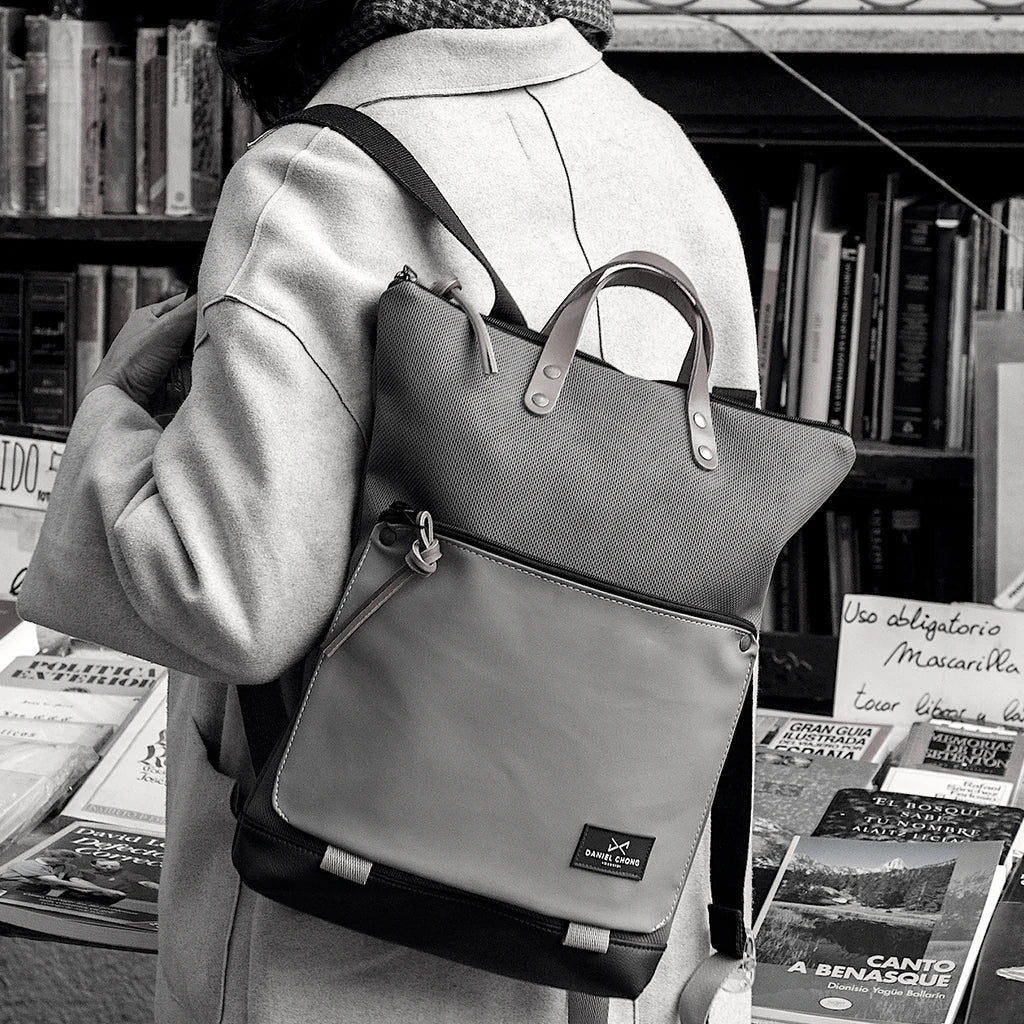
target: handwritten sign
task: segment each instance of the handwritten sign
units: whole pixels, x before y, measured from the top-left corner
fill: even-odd
[[[902,724],[932,718],[973,723],[1006,724],[1024,728],[1024,614],[980,605],[951,605],[865,595],[848,595],[844,601],[839,645],[834,716],[851,720]]]
[[[46,440],[0,434],[0,505],[12,507],[45,511],[64,449],[64,444]]]

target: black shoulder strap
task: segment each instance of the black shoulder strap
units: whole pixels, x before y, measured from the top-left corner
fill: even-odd
[[[287,116],[276,122],[270,129],[293,123],[306,123],[328,128],[346,137],[372,159],[412,196],[434,215],[437,219],[486,269],[495,291],[495,300],[492,315],[505,322],[526,327],[525,319],[511,295],[458,216],[427,173],[402,143],[376,121],[356,109],[332,104],[311,106]]]

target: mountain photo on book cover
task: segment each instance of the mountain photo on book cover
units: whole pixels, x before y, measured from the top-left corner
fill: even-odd
[[[810,1021],[833,1019],[910,1024],[939,1024],[950,1019],[960,997],[981,922],[991,902],[1002,844],[988,842],[939,845],[928,843],[880,843],[828,838],[801,837],[796,841],[773,896],[760,921],[757,936],[759,966],[754,989],[755,1012],[777,1020]],[[848,1012],[823,1014],[821,1008]]]

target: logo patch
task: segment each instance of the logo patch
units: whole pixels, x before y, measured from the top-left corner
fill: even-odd
[[[571,862],[571,867],[587,870],[637,881],[642,880],[656,837],[639,836],[587,824],[583,830]]]

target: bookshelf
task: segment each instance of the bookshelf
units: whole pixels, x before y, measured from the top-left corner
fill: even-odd
[[[1024,81],[1018,71],[1024,43],[1024,15],[833,14],[745,14],[698,16],[660,12],[620,14],[609,64],[681,123],[717,177],[735,214],[744,242],[755,303],[760,291],[767,207],[791,201],[798,167],[805,158],[848,164],[869,181],[906,163],[782,69],[752,43],[766,47],[943,176],[982,207],[1024,188]],[[860,441],[857,464],[825,512],[807,525],[802,541],[808,545],[792,569],[805,587],[816,586],[820,599],[803,597],[811,615],[775,628],[828,633],[834,626],[813,611],[828,603],[828,549],[822,535],[825,516],[878,516],[880,508],[899,525],[902,546],[898,597],[971,600],[974,461],[970,453]]]

